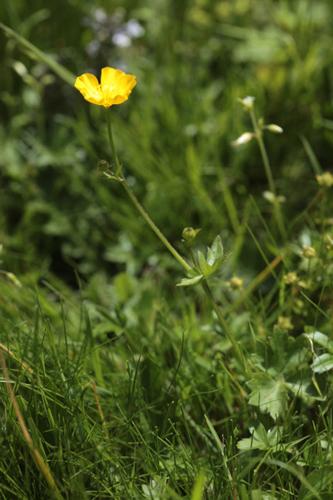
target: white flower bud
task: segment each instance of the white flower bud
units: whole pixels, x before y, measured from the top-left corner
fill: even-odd
[[[233,146],[236,147],[246,144],[252,140],[255,136],[255,134],[250,132],[245,132],[234,141],[232,143]]]
[[[280,204],[285,203],[286,199],[285,196],[281,195],[276,195],[270,191],[264,191],[263,193],[263,197],[269,202],[272,204]]]
[[[28,71],[25,65],[20,61],[16,61],[13,63],[13,67],[15,71],[16,71],[19,76],[24,77],[28,74]]]
[[[246,96],[246,97],[239,99],[239,100],[243,106],[246,111],[251,111],[253,108],[255,100],[255,97],[251,96]]]
[[[276,124],[269,124],[265,126],[265,129],[271,132],[276,134],[280,134],[283,133],[283,128]]]

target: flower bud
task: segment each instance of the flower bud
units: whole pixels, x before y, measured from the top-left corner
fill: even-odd
[[[293,325],[291,320],[289,317],[283,316],[279,316],[278,319],[276,326],[279,330],[286,331],[292,330],[293,329]]]
[[[333,177],[332,173],[327,171],[322,174],[316,176],[316,179],[319,185],[325,187],[332,187],[333,185]]]
[[[255,136],[255,134],[250,132],[245,132],[234,141],[233,140],[232,144],[234,147],[238,147],[247,143],[251,141]]]
[[[296,272],[288,272],[288,273],[284,275],[283,279],[284,283],[288,285],[295,284],[297,283],[299,278]]]
[[[276,134],[280,134],[283,133],[283,128],[276,124],[269,124],[265,126],[265,129],[271,132]]]
[[[253,109],[255,100],[255,97],[251,96],[246,96],[246,97],[239,99],[243,107],[246,111],[250,111]]]
[[[229,280],[229,285],[233,290],[239,289],[243,287],[243,279],[239,277],[235,276]]]
[[[317,254],[315,248],[314,248],[311,246],[303,246],[302,255],[306,258],[310,259],[316,257]]]
[[[269,202],[273,204],[281,204],[285,202],[286,200],[285,196],[281,195],[276,195],[270,191],[264,191],[263,193],[263,197]]]
[[[196,228],[189,227],[185,227],[182,232],[182,236],[185,241],[187,242],[191,242],[196,238],[198,234],[201,230],[200,228],[194,229]]]

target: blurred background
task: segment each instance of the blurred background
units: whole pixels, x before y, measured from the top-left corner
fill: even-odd
[[[302,210],[316,191],[315,174],[332,166],[333,119],[332,98],[333,85],[332,0],[134,0],[120,1],[50,0],[46,1],[2,0],[0,7],[0,20],[76,75],[89,71],[98,75],[102,66],[111,65],[137,75],[138,84],[129,101],[122,106],[112,108],[116,144],[133,188],[154,219],[177,247],[181,250],[181,233],[185,226],[202,227],[201,238],[207,244],[218,233],[222,234],[227,251],[233,248],[237,236],[237,253],[244,273],[254,274],[263,266],[256,247],[248,237],[240,237],[240,226],[250,221],[252,230],[259,236],[264,231],[261,217],[270,216],[271,207],[262,195],[267,186],[256,143],[234,149],[230,143],[251,126],[237,99],[249,95],[255,96],[258,114],[284,128],[283,136],[268,135],[267,144],[279,193],[287,198],[284,208],[290,218]],[[118,186],[108,182],[97,172],[99,160],[109,158],[104,109],[87,104],[71,85],[55,75],[47,65],[0,30],[1,77],[0,82],[0,232],[2,266],[16,273],[33,273],[37,280],[51,273],[73,287],[78,287],[78,275],[85,283],[105,281],[107,276],[122,276],[121,281],[127,276],[151,272],[156,279],[166,280],[163,272],[175,266],[155,237],[135,213]]]

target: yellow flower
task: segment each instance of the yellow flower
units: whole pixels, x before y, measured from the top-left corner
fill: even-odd
[[[136,77],[132,75],[111,67],[103,67],[101,73],[101,82],[99,83],[95,75],[88,73],[84,73],[76,78],[74,86],[83,96],[88,102],[108,108],[116,104],[120,104],[126,101],[137,82]]]

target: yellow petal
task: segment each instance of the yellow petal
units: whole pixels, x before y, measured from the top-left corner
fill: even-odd
[[[135,75],[129,75],[118,69],[113,68],[109,67],[102,68],[101,77],[101,88],[104,99],[103,105],[106,107],[109,107],[114,104],[120,104],[127,100],[132,90],[137,83]]]
[[[95,75],[88,73],[86,73],[76,78],[74,86],[83,96],[88,102],[99,105],[103,105],[103,96],[100,85]]]

